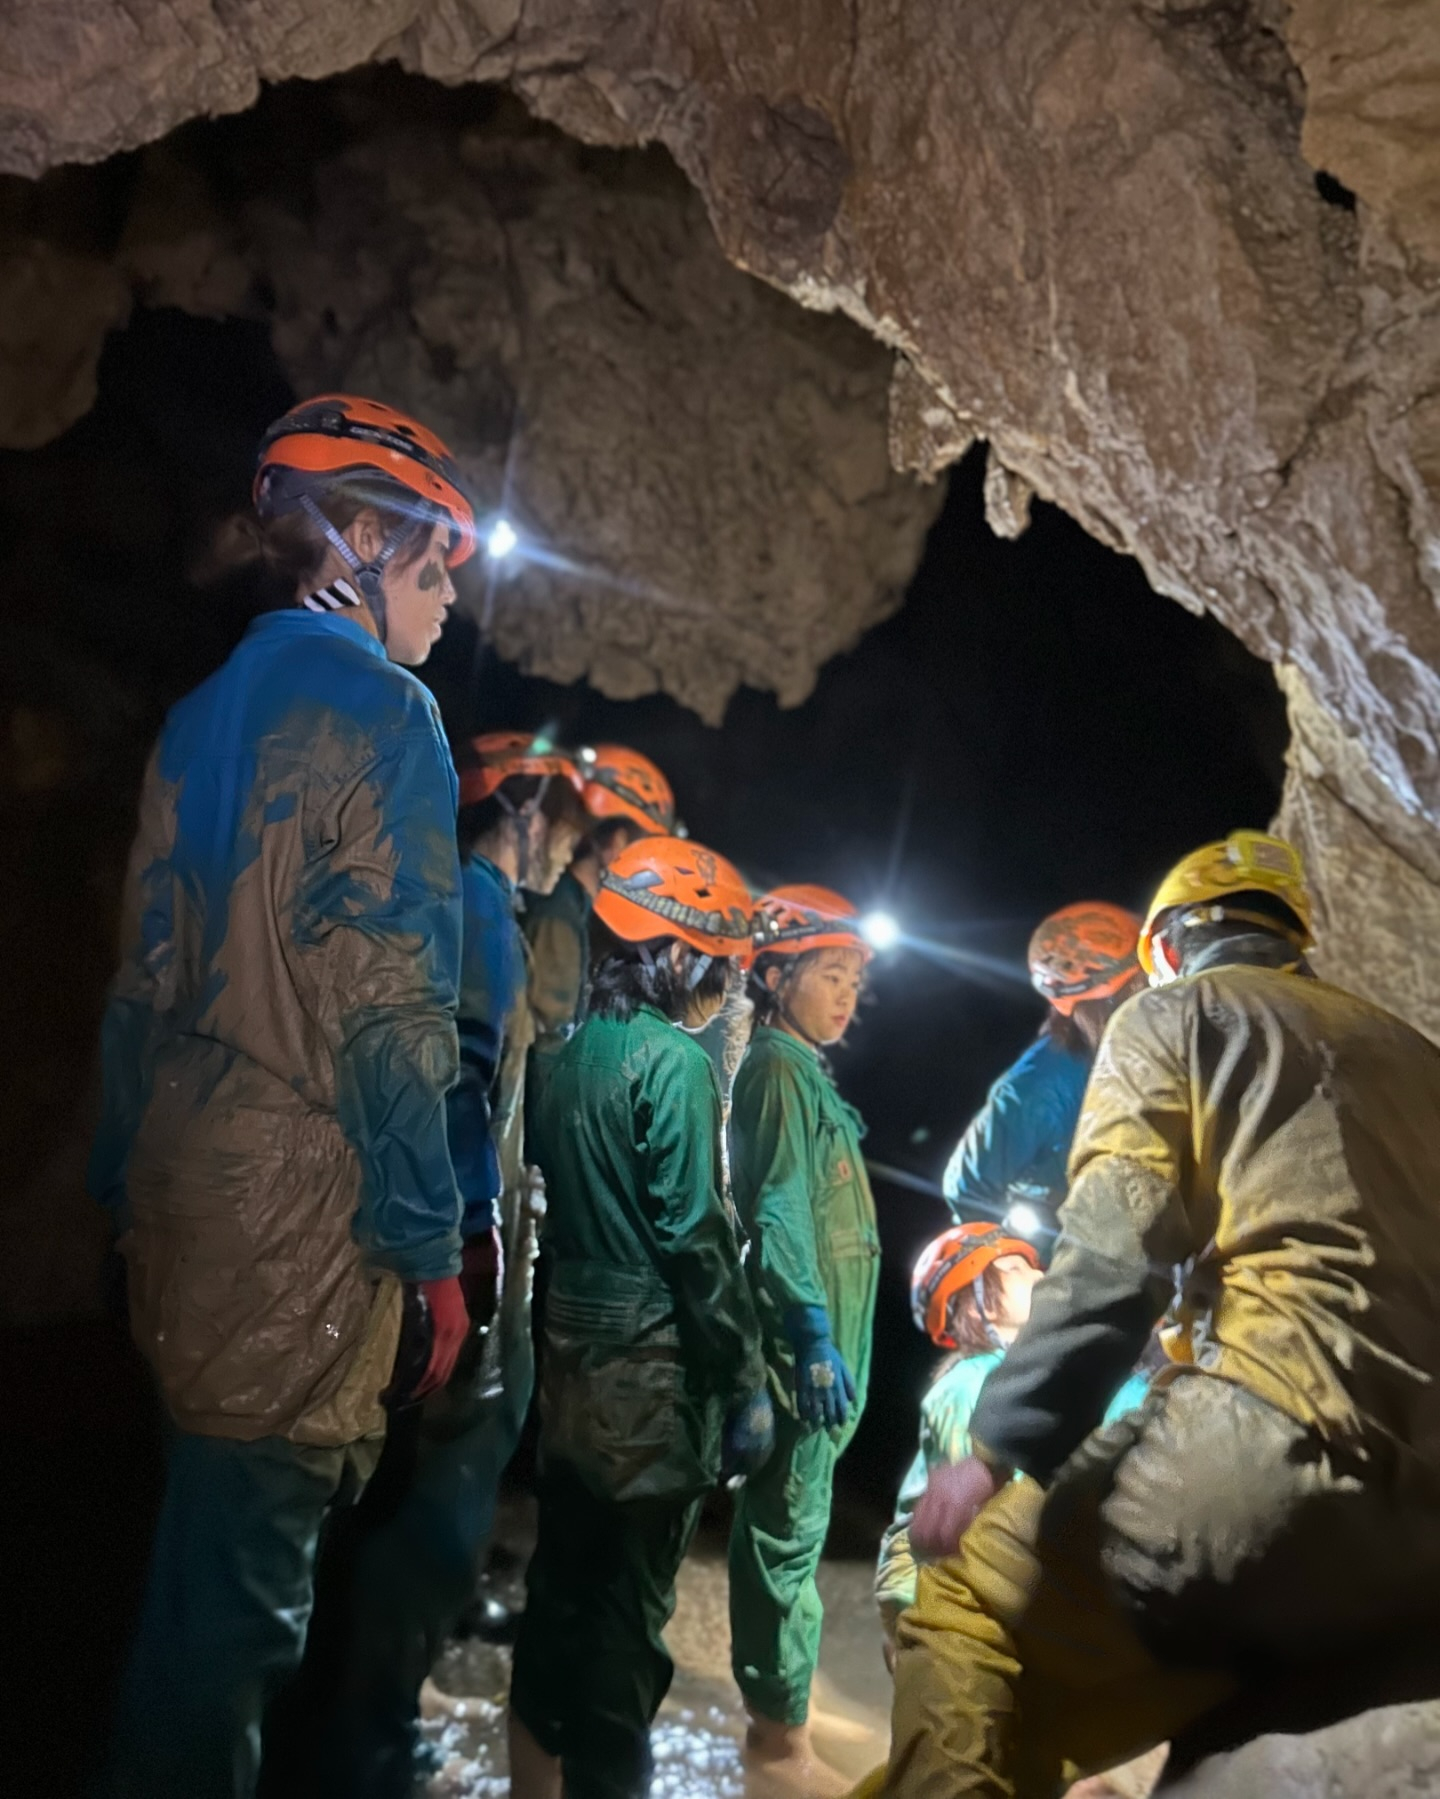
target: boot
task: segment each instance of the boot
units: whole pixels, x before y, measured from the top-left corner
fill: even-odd
[[[807,1724],[792,1725],[769,1719],[747,1706],[750,1721],[741,1757],[747,1769],[766,1789],[801,1799],[841,1799],[855,1783],[816,1756]]]

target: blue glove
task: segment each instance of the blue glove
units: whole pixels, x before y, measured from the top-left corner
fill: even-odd
[[[775,1432],[773,1409],[767,1392],[763,1388],[727,1420],[723,1436],[721,1478],[726,1483],[756,1473],[768,1458],[774,1446]]]
[[[783,1315],[782,1327],[795,1355],[795,1396],[800,1421],[812,1429],[833,1429],[845,1424],[858,1394],[850,1371],[831,1338],[828,1314],[823,1306],[794,1306]]]

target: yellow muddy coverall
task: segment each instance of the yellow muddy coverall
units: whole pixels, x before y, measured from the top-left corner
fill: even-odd
[[[1217,944],[1203,973],[1135,998],[1114,1018],[1099,1054],[1074,1147],[1060,1241],[1028,1324],[986,1386],[972,1420],[973,1439],[988,1459],[1026,1471],[984,1508],[952,1558],[922,1571],[916,1605],[900,1622],[892,1755],[882,1790],[894,1799],[1055,1795],[1073,1775],[1113,1765],[1172,1735],[1236,1688],[1236,1672],[1358,1652],[1405,1629],[1440,1627],[1440,1048],[1376,1007],[1288,968],[1228,965]],[[1142,1409],[1086,1438],[1173,1293],[1172,1269],[1182,1274],[1190,1362],[1162,1373]],[[1258,960],[1274,939],[1245,940]]]

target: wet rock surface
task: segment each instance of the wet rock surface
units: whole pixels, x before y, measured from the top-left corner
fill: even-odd
[[[1318,1799],[1426,1799],[1440,1790],[1440,1701],[1382,1707],[1305,1734],[1266,1734],[1231,1751],[1209,1757],[1187,1773],[1159,1787],[1157,1799]]]

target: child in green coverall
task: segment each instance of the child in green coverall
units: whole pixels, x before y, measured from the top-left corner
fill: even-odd
[[[596,904],[589,1016],[553,1056],[530,1110],[531,1140],[549,1195],[541,1249],[548,1269],[539,1411],[538,1531],[513,1669],[510,1732],[512,1798],[612,1799],[644,1799],[652,1773],[648,1733],[674,1672],[661,1635],[674,1609],[676,1575],[694,1531],[703,1497],[725,1474],[755,1469],[774,1437],[755,1311],[721,1177],[721,1099],[714,1066],[693,1036],[723,1001],[730,958],[749,961],[750,894],[734,869],[697,843],[653,836],[626,848],[604,872]]]
[[[949,1229],[922,1250],[912,1277],[911,1300],[915,1322],[940,1348],[951,1351],[921,1401],[920,1448],[900,1490],[894,1519],[882,1539],[874,1587],[886,1638],[886,1661],[892,1662],[897,1619],[915,1600],[917,1570],[910,1544],[910,1520],[936,1465],[957,1463],[972,1452],[968,1426],[982,1387],[1029,1316],[1033,1289],[1042,1276],[1035,1246],[991,1223],[973,1222]],[[1139,1406],[1148,1384],[1144,1374],[1130,1375],[1110,1404],[1107,1421]]]
[[[815,1576],[828,1528],[835,1463],[853,1436],[865,1400],[880,1257],[874,1205],[861,1153],[862,1123],[833,1085],[820,1051],[839,1041],[852,1021],[869,955],[853,907],[824,887],[782,887],[761,900],[757,913],[757,954],[752,983],[759,1022],[735,1082],[731,1120],[731,1173],[737,1209],[751,1242],[750,1261],[776,1418],[776,1453],[738,1494],[729,1553],[732,1668],[750,1714],[745,1759],[777,1782],[813,1796],[845,1792],[850,1783],[814,1757],[807,1723],[810,1689],[818,1654],[823,1613]]]

